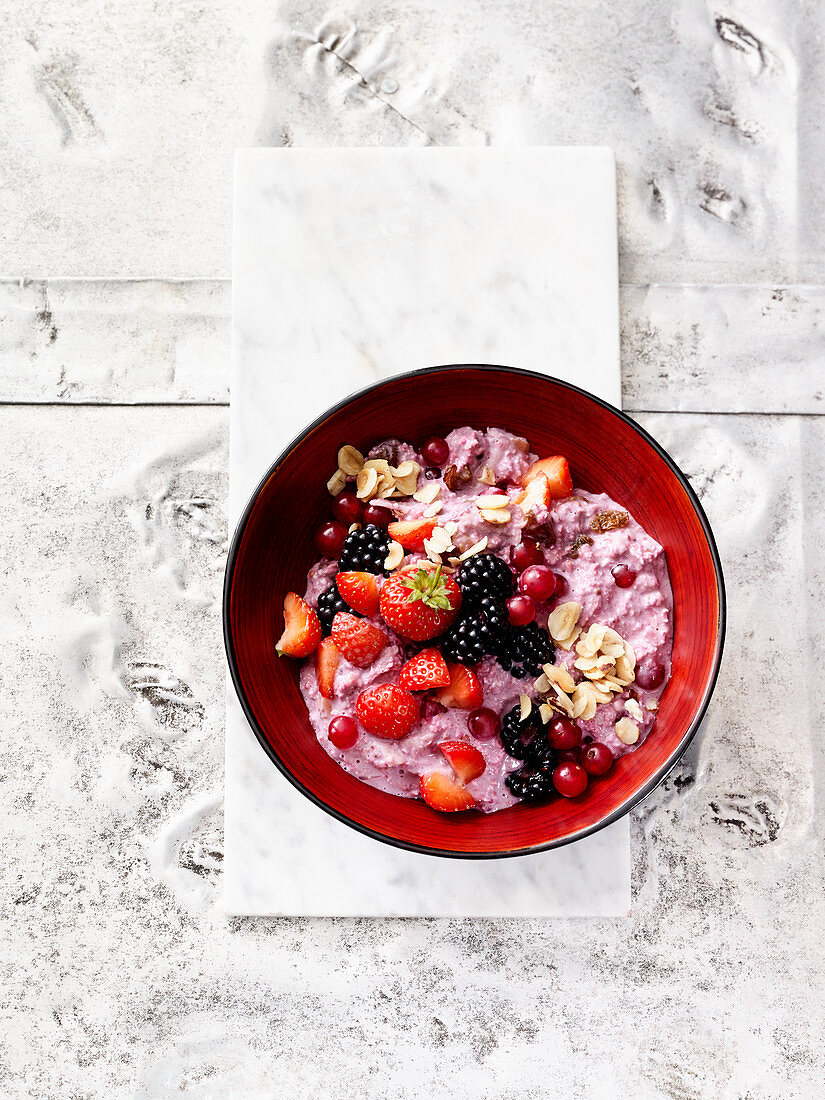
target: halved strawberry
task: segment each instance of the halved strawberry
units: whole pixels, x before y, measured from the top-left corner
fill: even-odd
[[[377,579],[375,575],[368,572],[352,571],[344,571],[337,574],[335,582],[341,596],[354,610],[372,618],[378,612],[379,598]]]
[[[328,700],[334,697],[334,682],[335,674],[341,659],[341,655],[331,637],[326,637],[321,642],[316,652],[316,674],[320,695]]]
[[[465,741],[454,740],[440,743],[438,747],[442,753],[451,765],[461,783],[465,784],[480,776],[486,770],[486,760],[479,750]]]
[[[335,645],[341,654],[352,664],[360,668],[365,668],[372,664],[387,644],[388,639],[385,633],[372,623],[345,612],[338,612],[333,619],[331,636]]]
[[[462,599],[461,590],[453,578],[443,574],[441,565],[434,567],[428,562],[413,568],[397,572],[387,579],[381,589],[379,600],[381,614],[388,625],[403,637],[418,641],[429,640],[444,632],[457,619]]]
[[[450,681],[450,675],[446,662],[438,649],[433,648],[423,650],[404,664],[399,676],[399,685],[408,690],[427,690],[448,685]]]
[[[277,655],[285,655],[296,658],[304,658],[314,651],[320,642],[322,634],[321,624],[315,611],[297,593],[289,592],[284,601],[284,611],[285,629],[276,644]]]
[[[476,800],[464,788],[444,774],[439,772],[433,772],[420,778],[420,790],[422,798],[431,807],[442,812],[456,812],[473,808],[476,804]]]
[[[573,484],[567,460],[564,456],[556,455],[539,460],[530,467],[522,479],[522,484],[527,486],[528,482],[542,473],[548,478],[551,496],[555,499],[562,499],[567,497],[572,493]]]
[[[514,499],[526,516],[534,515],[543,508],[549,507],[552,497],[549,479],[545,473],[540,471],[527,482],[521,492],[516,495]]]
[[[395,684],[384,683],[370,687],[361,692],[356,701],[356,712],[358,720],[367,731],[380,738],[394,740],[399,740],[408,734],[418,722],[420,714],[419,701],[409,692]]]
[[[420,551],[424,549],[424,540],[430,538],[437,524],[437,519],[419,519],[411,521],[398,521],[389,524],[387,529],[390,538],[399,543],[404,549]]]
[[[448,664],[450,676],[450,683],[435,694],[435,700],[445,707],[473,710],[481,706],[483,699],[483,693],[479,680],[473,671],[465,665],[458,663]]]

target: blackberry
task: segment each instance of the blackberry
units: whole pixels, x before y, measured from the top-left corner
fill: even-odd
[[[515,759],[526,760],[536,763],[552,758],[552,751],[548,743],[544,725],[541,720],[538,708],[534,705],[528,717],[522,721],[520,714],[520,705],[515,705],[503,718],[499,735],[506,752]]]
[[[327,635],[331,632],[333,619],[338,611],[345,611],[355,615],[357,614],[346,602],[340,594],[334,581],[332,585],[319,595],[317,603],[317,613],[322,626],[323,634]]]
[[[490,597],[502,603],[514,592],[515,582],[510,566],[500,558],[492,554],[478,554],[467,560],[456,573],[455,579],[462,591],[464,603],[478,605],[483,597]]]
[[[514,796],[525,801],[537,801],[554,796],[556,792],[552,776],[555,765],[555,761],[546,760],[538,764],[527,763],[505,777],[505,784]]]
[[[339,571],[364,571],[379,575],[387,572],[383,565],[388,553],[390,539],[386,532],[371,524],[348,533],[338,563]]]
[[[441,639],[442,653],[447,660],[468,664],[476,664],[486,655],[497,655],[507,634],[507,614],[503,606],[491,597],[483,597],[477,607],[468,609]]]
[[[501,651],[498,655],[498,661],[503,668],[517,678],[525,678],[529,676],[538,676],[543,664],[553,661],[555,654],[548,632],[534,622],[522,627],[511,628],[506,634]]]

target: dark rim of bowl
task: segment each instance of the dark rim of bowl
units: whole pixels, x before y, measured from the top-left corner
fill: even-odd
[[[223,634],[228,663],[236,693],[251,729],[272,762],[290,783],[319,808],[350,828],[388,845],[423,855],[465,859],[496,859],[530,855],[558,848],[593,834],[617,821],[647,797],[671,772],[693,739],[704,717],[717,681],[724,645],[726,626],[726,594],[721,562],[714,536],[704,511],[686,476],[669,455],[647,431],[616,407],[581,388],[552,376],[516,367],[488,364],[448,364],[417,369],[387,378],[351,393],[321,414],[287,445],[261,480],[251,496],[236,527],[229,550],[225,573],[222,604]],[[303,785],[281,760],[266,737],[253,712],[241,683],[230,626],[231,585],[237,555],[249,517],[263,488],[289,454],[305,437],[352,401],[399,379],[412,378],[440,372],[467,369],[516,374],[552,383],[579,394],[612,413],[631,427],[666,463],[682,485],[701,523],[713,562],[719,602],[719,613],[713,669],[701,702],[686,733],[671,756],[647,783],[597,823],[544,844],[523,848],[488,852],[454,851],[413,844],[363,826],[326,804]]]

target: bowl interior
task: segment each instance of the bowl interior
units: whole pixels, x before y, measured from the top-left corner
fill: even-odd
[[[518,853],[561,844],[618,817],[657,783],[687,744],[712,689],[722,645],[723,595],[714,548],[695,500],[662,453],[635,426],[583,392],[542,376],[503,368],[467,367],[436,369],[396,378],[361,394],[323,418],[295,443],[262,485],[243,519],[230,555],[224,608],[227,645],[235,683],[248,718],[274,761],[305,793],[343,820],[386,841],[436,853],[483,856]],[[299,692],[298,663],[274,657],[274,645],[282,628],[283,597],[288,590],[303,592],[306,572],[316,557],[311,534],[331,506],[325,483],[334,471],[337,449],[346,442],[364,451],[385,437],[415,442],[466,423],[480,429],[495,425],[525,436],[537,454],[566,454],[577,486],[606,493],[629,509],[666,550],[675,606],[673,669],[654,730],[640,751],[626,755],[579,799],[534,806],[521,804],[494,814],[441,815],[419,800],[403,799],[379,792],[345,773],[318,745]]]

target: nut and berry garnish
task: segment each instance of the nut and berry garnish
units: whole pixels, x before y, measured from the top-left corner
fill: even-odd
[[[344,442],[330,459],[327,506],[319,515],[312,537],[317,556],[302,593],[288,593],[277,653],[300,662],[300,688],[320,747],[355,778],[399,797],[423,799],[435,813],[503,812],[520,801],[586,800],[622,755],[643,750],[647,737],[655,736],[660,699],[667,686],[672,642],[672,602],[663,551],[619,502],[579,488],[564,456],[531,454],[529,440],[503,429],[462,427],[415,442],[395,438]]]

